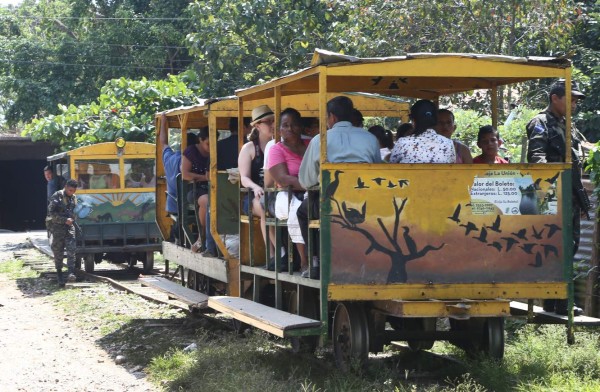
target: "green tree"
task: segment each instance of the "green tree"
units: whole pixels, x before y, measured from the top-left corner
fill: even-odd
[[[335,14],[347,16],[348,23],[338,23],[333,29],[333,36],[338,37],[342,49],[347,53],[361,57],[401,55],[406,53],[429,52],[484,53],[517,56],[557,56],[572,49],[571,37],[578,8],[573,0],[514,0],[492,1],[478,0],[427,2],[416,0],[383,1],[379,0],[349,0],[337,3]],[[510,100],[503,97],[523,96],[528,105],[538,106],[541,91],[547,84],[528,83],[523,85],[515,92],[509,89],[501,90],[500,106],[508,112]],[[461,106],[482,111],[490,110],[480,102],[489,102],[489,98],[484,99],[474,96],[467,100],[463,95],[460,100]]]
[[[576,55],[574,59],[576,65],[581,71],[578,77],[580,83],[586,93],[586,99],[580,104],[580,114],[578,120],[578,127],[586,136],[589,140],[594,141],[600,140],[600,25],[600,0],[592,4],[582,5],[578,17],[578,22],[573,36],[577,48]]]
[[[230,95],[235,89],[255,84],[264,80],[290,73],[308,65],[315,47],[338,49],[329,31],[333,21],[333,14],[324,0],[305,0],[301,1],[283,0],[212,0],[200,2],[196,2],[190,5],[190,12],[194,20],[193,32],[188,35],[187,40],[191,51],[197,58],[196,69],[203,83],[202,87],[206,94],[214,96]]]
[[[149,78],[163,78],[169,74],[177,74],[186,68],[192,60],[184,46],[185,35],[189,30],[190,21],[186,11],[189,1],[130,0],[112,1],[57,0],[40,2],[25,0],[17,9],[2,9],[0,30],[0,95],[9,98],[1,102],[9,125],[27,121],[35,116],[58,113],[58,104],[71,103],[76,105],[92,101],[107,80],[123,77],[134,79]]]
[[[176,107],[197,103],[197,93],[198,79],[193,72],[189,71],[178,76],[170,76],[167,80],[149,81],[144,78],[138,81],[121,78],[108,81],[102,89],[96,101],[83,105],[59,105],[60,114],[47,116],[37,119],[26,125],[23,134],[30,136],[34,140],[48,140],[57,144],[62,152],[79,146],[101,142],[112,141],[119,137],[123,137],[129,141],[138,141],[155,142],[154,116],[156,112]]]

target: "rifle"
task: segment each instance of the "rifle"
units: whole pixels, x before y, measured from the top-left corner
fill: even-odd
[[[581,171],[581,163],[577,154],[576,150],[573,149],[572,152],[573,156],[572,179],[572,184],[573,194],[577,203],[580,207],[582,211],[586,214],[587,219],[590,220],[589,210],[591,209],[591,203],[582,182]]]
[[[80,236],[83,237],[83,232],[81,228],[78,223],[74,220],[73,221],[73,226],[75,227],[76,231],[78,231]]]

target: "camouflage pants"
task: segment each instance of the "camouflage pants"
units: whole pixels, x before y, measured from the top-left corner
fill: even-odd
[[[51,248],[54,255],[54,260],[59,283],[64,283],[62,272],[64,253],[66,250],[67,258],[67,265],[68,273],[74,273],[75,269],[76,249],[75,229],[72,227],[68,230],[62,229],[54,229],[52,232],[52,239]]]

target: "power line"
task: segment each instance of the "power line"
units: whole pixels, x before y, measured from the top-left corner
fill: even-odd
[[[14,60],[0,59],[0,62],[15,64],[41,65],[62,66],[94,67],[105,68],[127,68],[140,69],[163,70],[170,70],[183,71],[188,68],[156,67],[143,66],[131,65],[117,65],[95,64],[78,64],[74,63],[52,62],[28,61],[18,61]]]
[[[133,55],[115,56],[104,56],[100,54],[96,56],[103,59],[120,60],[124,59],[134,61],[138,61],[140,60]],[[53,56],[63,58],[85,58],[85,56],[81,54],[62,54],[52,53]],[[192,63],[196,61],[192,59],[182,59],[176,58],[171,61],[179,63]],[[28,60],[31,61],[36,61],[34,60]]]
[[[32,16],[12,15],[7,16],[0,16],[0,19],[13,19],[11,18],[25,19],[40,20],[38,19],[47,20],[83,20],[106,21],[120,21],[124,20],[145,21],[185,21],[194,20],[194,18],[181,18],[177,17],[169,18],[141,17],[82,17],[60,16],[51,17],[39,16]]]
[[[61,44],[71,45],[76,46],[76,45],[87,46],[100,46],[121,47],[144,48],[157,48],[178,49],[189,49],[185,46],[180,46],[158,45],[150,45],[128,44],[111,44],[99,42],[79,42],[75,41],[69,42],[64,41],[66,42],[61,42]]]

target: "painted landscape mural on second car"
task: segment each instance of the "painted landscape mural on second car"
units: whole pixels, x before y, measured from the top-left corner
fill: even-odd
[[[321,219],[328,220],[331,232],[331,283],[440,283],[561,281],[563,274],[563,222],[561,213],[560,170],[490,170],[486,168],[436,171],[413,168],[408,169],[364,170],[332,170],[324,175],[324,198],[332,210]]]
[[[77,194],[78,204],[76,208],[77,220],[80,225],[95,223],[139,222],[153,222],[155,219],[155,194],[152,192],[141,192],[139,193],[117,193]]]

